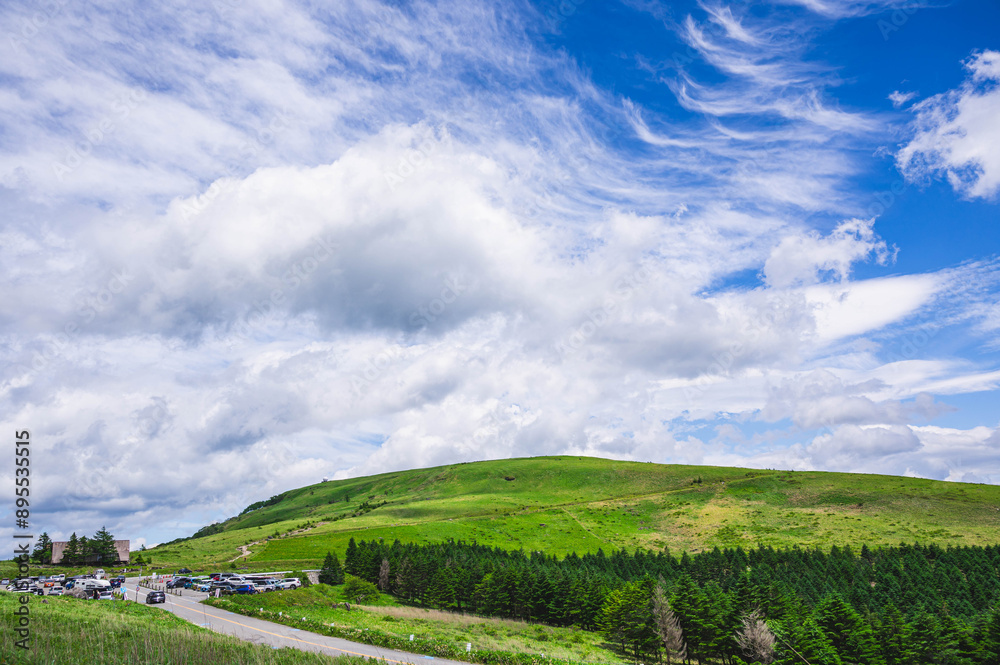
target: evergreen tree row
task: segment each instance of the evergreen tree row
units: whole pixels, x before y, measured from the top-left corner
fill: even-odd
[[[87,561],[110,563],[118,561],[118,553],[114,545],[115,537],[103,527],[90,539],[86,536],[78,537],[75,532],[71,536],[63,553],[61,565],[78,565]],[[39,538],[31,554],[31,559],[37,563],[44,564],[51,563],[53,542],[47,533],[42,533]]]
[[[693,661],[849,663],[984,663],[1000,664],[1000,615],[995,608],[1000,598],[1000,547],[948,547],[910,545],[853,552],[850,548],[812,549],[736,548],[675,557],[666,552],[624,551],[567,556],[561,560],[540,552],[509,551],[462,541],[425,545],[350,540],[343,569],[405,600],[433,607],[604,631],[613,644],[642,663],[672,653]],[[760,644],[770,641],[770,657]]]

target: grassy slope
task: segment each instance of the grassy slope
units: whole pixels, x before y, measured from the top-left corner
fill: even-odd
[[[0,650],[0,663],[135,665],[209,663],[240,663],[244,665],[357,665],[369,662],[357,657],[337,658],[290,649],[275,650],[269,647],[251,644],[195,626],[165,611],[140,604],[117,601],[88,601],[65,597],[50,597],[44,605],[41,598],[33,597],[29,605],[31,638],[28,651],[14,647],[15,608],[19,607],[16,594],[0,592],[0,607],[4,635]]]
[[[444,642],[461,651],[470,642],[475,650],[508,651],[531,654],[543,654],[554,659],[608,663],[625,663],[620,657],[603,646],[603,639],[600,635],[575,628],[554,627],[511,620],[491,618],[398,606],[387,596],[381,596],[386,603],[376,606],[352,606],[350,611],[332,605],[344,601],[340,587],[315,586],[278,593],[228,597],[209,601],[212,605],[232,611],[249,610],[250,615],[276,621],[280,612],[297,620],[303,617],[347,631],[349,639],[366,641],[363,631],[378,631],[396,636],[405,642],[411,634],[419,641],[428,640]],[[349,631],[358,631],[357,635],[350,636]]]
[[[638,547],[696,551],[717,546],[771,546],[888,545],[903,541],[959,545],[995,543],[1000,529],[1000,487],[871,475],[812,472],[765,471],[723,467],[661,465],[564,456],[480,462],[398,472],[315,485],[290,491],[286,500],[231,521],[223,533],[149,551],[157,565],[168,567],[182,564],[209,567],[237,556],[237,547],[281,533],[286,536],[251,545],[250,567],[260,569],[315,567],[328,550],[343,554],[348,538],[434,542],[449,538],[472,540],[511,549],[542,550],[555,554]],[[364,500],[389,503],[363,515],[352,516]]]

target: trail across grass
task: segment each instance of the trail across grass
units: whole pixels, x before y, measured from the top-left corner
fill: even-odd
[[[328,550],[343,555],[350,537],[427,543],[459,538],[509,549],[539,550],[558,555],[637,547],[696,552],[715,547],[869,545],[897,545],[902,542],[947,545],[993,544],[1000,529],[1000,487],[877,475],[783,471],[654,464],[562,456],[480,462],[406,471],[318,484],[286,492],[278,501],[225,523],[222,533],[154,548],[145,553],[159,566],[227,569],[241,546],[254,543],[249,559],[237,563],[252,570],[317,568]]]

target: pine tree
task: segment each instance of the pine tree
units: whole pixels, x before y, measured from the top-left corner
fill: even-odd
[[[653,612],[656,623],[657,632],[663,642],[667,665],[670,665],[672,658],[679,662],[687,657],[685,644],[683,638],[683,632],[678,619],[670,607],[662,587],[659,583],[654,589],[653,598]]]
[[[870,629],[852,607],[839,596],[831,595],[823,599],[816,611],[818,622],[845,663],[862,663],[872,665],[879,660],[875,643]]]
[[[981,645],[983,652],[983,663],[1000,663],[1000,606],[996,606],[990,614],[985,624],[981,641]]]
[[[348,544],[345,556],[344,571],[348,574],[358,576],[360,571],[360,565],[358,547],[353,537],[351,537]]]
[[[379,568],[378,581],[378,586],[381,591],[386,592],[390,592],[390,564],[387,558],[383,558]]]
[[[82,555],[80,541],[75,532],[73,532],[64,550],[62,563],[68,565],[77,565]]]
[[[115,563],[118,559],[118,554],[114,543],[115,541],[114,536],[107,531],[103,525],[91,541],[92,552],[98,555],[100,563]]]
[[[338,585],[343,584],[344,578],[344,574],[336,555],[328,552],[325,559],[321,570],[319,574],[319,582],[328,585]]]
[[[686,641],[688,658],[694,658],[701,664],[712,652],[714,632],[711,622],[711,612],[704,594],[689,575],[685,574],[679,578],[670,600],[670,605],[679,620]]]
[[[758,612],[754,611],[742,619],[741,626],[736,635],[736,641],[741,651],[755,663],[759,662],[766,665],[774,662],[776,638],[774,634]]]
[[[37,563],[42,564],[47,564],[51,562],[52,548],[52,541],[45,531],[40,536],[31,555],[31,559]]]
[[[79,541],[79,552],[78,563],[84,563],[93,553],[93,545],[89,538],[85,536],[82,536]]]
[[[656,656],[660,649],[660,638],[653,612],[652,603],[653,583],[648,577],[645,581],[628,583],[612,592],[608,597],[600,613],[601,619],[600,624],[605,635],[620,646],[622,652],[632,656],[636,662],[647,662]]]

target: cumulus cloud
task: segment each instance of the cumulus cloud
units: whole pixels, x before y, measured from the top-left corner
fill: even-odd
[[[651,82],[684,111],[671,117],[601,88],[573,58],[537,39],[534,9],[514,6],[478,7],[456,2],[397,5],[361,0],[329,9],[286,3],[251,13],[199,6],[168,11],[122,2],[118,11],[91,15],[70,6],[1,67],[14,91],[0,98],[6,141],[0,148],[0,198],[8,215],[0,232],[0,270],[9,307],[0,315],[0,419],[9,429],[32,423],[39,463],[65,472],[39,477],[37,513],[60,536],[87,523],[135,533],[159,523],[148,542],[180,536],[280,491],[330,477],[485,458],[567,452],[627,459],[700,463],[725,457],[751,465],[781,452],[800,465],[870,465],[907,458],[907,468],[925,469],[906,429],[931,442],[918,427],[947,408],[928,395],[983,389],[1000,381],[991,367],[910,357],[887,361],[879,356],[924,309],[990,269],[968,265],[961,272],[855,278],[858,264],[890,265],[895,249],[880,237],[874,221],[854,219],[862,197],[847,182],[859,172],[849,144],[878,124],[874,116],[838,108],[828,67],[805,59],[807,32],[785,29],[777,18],[708,4],[673,27],[693,66],[673,74],[651,66]],[[759,437],[743,427],[777,426]]]
[[[785,237],[771,253],[764,265],[764,276],[770,286],[780,288],[817,283],[825,272],[840,281],[846,280],[853,265],[872,256],[879,264],[886,264],[895,255],[874,232],[874,220],[853,219],[840,223],[830,234],[825,237],[814,231],[802,235]]]
[[[993,199],[1000,190],[1000,125],[995,121],[1000,113],[1000,51],[985,50],[974,54],[964,63],[968,76],[959,88],[929,98],[911,107],[917,116],[914,122],[914,136],[897,154],[897,166],[909,179],[924,179],[934,175],[943,175],[955,190],[968,198]]]

